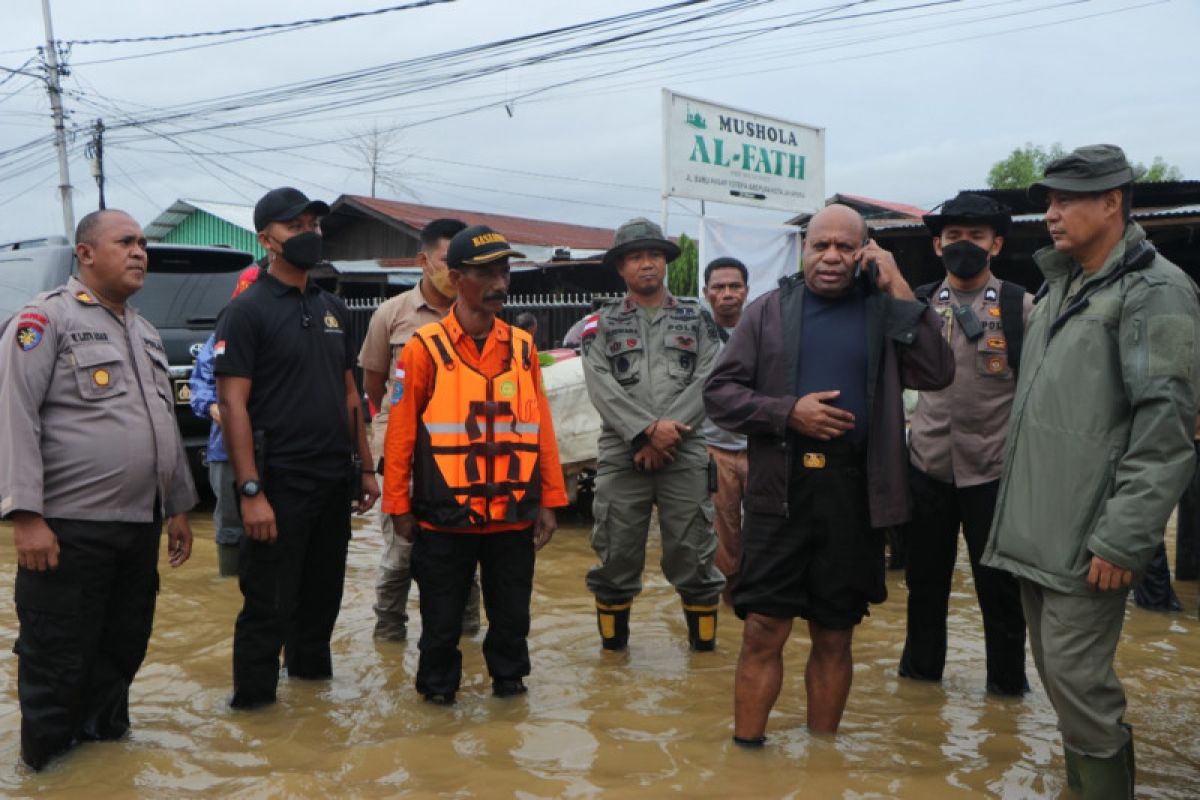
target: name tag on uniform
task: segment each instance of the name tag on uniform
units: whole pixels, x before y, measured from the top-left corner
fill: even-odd
[[[824,469],[826,465],[826,458],[825,454],[807,452],[802,455],[802,463],[805,468],[810,469]]]

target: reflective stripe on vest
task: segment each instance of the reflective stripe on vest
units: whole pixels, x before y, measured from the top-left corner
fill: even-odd
[[[420,415],[414,457],[413,499],[418,519],[440,527],[469,528],[496,522],[533,522],[540,505],[539,439],[540,410],[532,369],[532,341],[525,332],[512,327],[510,343],[496,342],[510,351],[499,374],[489,378],[464,362],[440,321],[424,326],[415,333],[427,349],[435,366],[432,395]]]

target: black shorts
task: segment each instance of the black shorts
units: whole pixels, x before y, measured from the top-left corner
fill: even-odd
[[[868,612],[868,603],[881,603],[888,597],[884,575],[884,533],[870,527],[865,465],[861,458],[848,454],[827,454],[824,468],[804,468],[802,456],[806,449],[800,446],[789,482],[788,517],[748,512],[743,522],[743,567],[733,593],[734,611],[743,620],[749,612],[782,618],[801,617],[828,629],[847,629],[857,625]]]

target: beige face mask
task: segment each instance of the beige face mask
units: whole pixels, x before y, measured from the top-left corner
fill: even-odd
[[[454,299],[457,295],[457,289],[450,280],[448,274],[448,269],[443,266],[435,264],[430,264],[428,275],[431,283],[436,290],[445,297],[449,299]]]

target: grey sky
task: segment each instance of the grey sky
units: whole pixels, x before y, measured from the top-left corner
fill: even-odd
[[[866,195],[929,207],[960,189],[982,187],[989,165],[1027,141],[1073,146],[1102,141],[1122,144],[1131,158],[1148,163],[1156,154],[1200,179],[1200,130],[1196,100],[1200,69],[1193,36],[1200,28],[1200,5],[1192,0],[965,0],[915,9],[923,0],[777,0],[691,30],[655,48],[520,68],[364,107],[324,113],[312,110],[315,94],[302,94],[279,106],[263,105],[241,119],[282,111],[290,116],[252,128],[238,127],[178,135],[204,120],[156,125],[151,135],[133,128],[113,132],[106,150],[109,206],[126,208],[145,224],[179,197],[251,203],[268,187],[290,183],[330,201],[339,193],[368,193],[368,174],[342,144],[262,153],[315,140],[344,139],[363,127],[409,125],[398,138],[409,196],[385,187],[378,194],[437,205],[612,226],[636,214],[658,216],[661,155],[660,91],[663,87],[766,114],[826,127],[827,191]],[[188,42],[74,46],[65,85],[72,126],[86,129],[97,115],[113,126],[125,115],[142,117],[162,107],[296,82],[460,48],[665,3],[579,0],[463,1],[185,52],[102,64],[89,62],[177,47]],[[173,2],[53,0],[55,34],[61,40],[138,36],[256,25],[376,8],[396,0],[309,1],[177,0]],[[13,173],[53,154],[46,144],[21,162],[0,161],[0,242],[61,231],[54,162],[13,177]],[[40,84],[19,76],[0,85],[0,152],[50,133],[48,102]],[[44,39],[40,0],[6,0],[0,65],[18,69]],[[799,14],[840,16],[909,7],[894,14],[799,26],[721,48],[698,38],[725,25]],[[71,162],[77,216],[96,206],[96,187],[80,151]],[[518,99],[544,85],[637,65],[660,55],[672,60]],[[672,202],[670,231],[695,231],[696,202]],[[709,205],[709,215],[785,219],[788,214]],[[436,122],[427,119],[485,104],[491,108]],[[179,150],[235,152],[224,156],[186,155]]]

